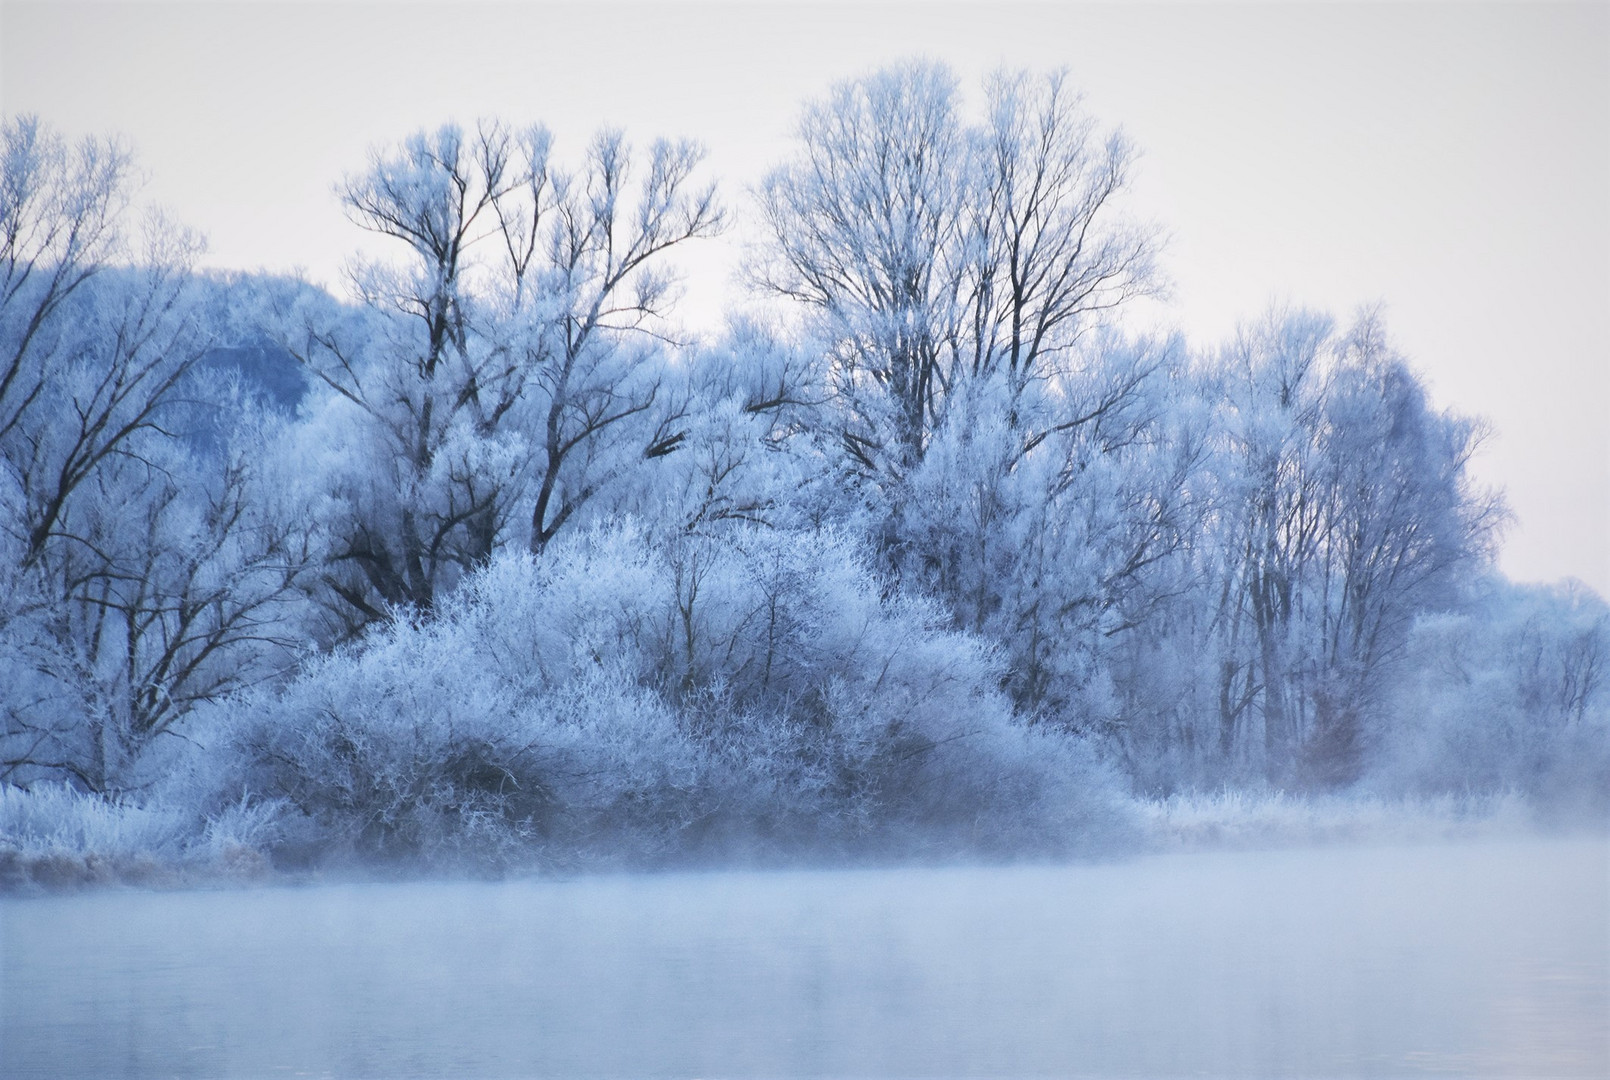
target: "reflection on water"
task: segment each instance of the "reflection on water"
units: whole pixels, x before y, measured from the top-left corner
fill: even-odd
[[[1610,874],[1604,842],[1553,841],[1509,844],[1154,856],[1116,864],[1039,868],[700,874],[542,882],[373,885],[168,894],[126,892],[0,902],[0,1076],[63,1076],[1186,1076],[1605,1075],[1610,1072]]]

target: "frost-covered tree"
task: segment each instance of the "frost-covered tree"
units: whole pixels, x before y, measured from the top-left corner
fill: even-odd
[[[836,385],[847,413],[842,423],[843,450],[860,469],[899,475],[918,464],[942,418],[946,400],[965,380],[1004,371],[1016,386],[1069,362],[1067,352],[1107,311],[1154,287],[1153,235],[1122,218],[1114,205],[1126,184],[1133,151],[1119,134],[1100,135],[1061,74],[999,73],[986,84],[986,121],[970,125],[962,114],[956,78],[942,65],[912,62],[838,85],[827,99],[809,105],[799,123],[799,155],[767,176],[758,194],[768,243],[752,272],[764,290],[801,302],[817,314],[831,343]]]
[[[843,506],[830,481],[831,464],[823,446],[822,408],[827,396],[820,354],[813,343],[793,341],[773,327],[750,319],[738,319],[715,341],[687,350],[667,373],[662,396],[676,422],[651,468],[637,468],[609,499],[612,514],[630,515],[661,530],[716,535],[747,525],[780,528],[823,525],[830,519],[841,521]]]
[[[199,456],[180,445],[154,445],[104,466],[76,495],[60,530],[61,549],[47,551],[48,574],[35,579],[34,610],[18,612],[8,635],[8,656],[17,687],[35,686],[35,696],[13,698],[8,709],[10,745],[27,751],[9,755],[0,776],[16,782],[63,774],[91,790],[114,791],[138,782],[139,758],[157,737],[178,730],[195,707],[288,669],[299,643],[300,578],[310,562],[303,531],[265,492],[253,459],[255,447],[238,443],[220,453]]]
[[[1455,604],[1459,581],[1480,571],[1503,512],[1493,497],[1474,488],[1465,471],[1482,429],[1465,418],[1433,409],[1415,375],[1387,345],[1377,319],[1366,314],[1344,335],[1321,317],[1295,313],[1244,330],[1220,361],[1229,401],[1225,433],[1226,471],[1218,521],[1225,584],[1218,616],[1221,745],[1228,749],[1251,730],[1261,729],[1263,767],[1273,779],[1329,785],[1354,778],[1361,762],[1361,735],[1387,667],[1399,659],[1416,616]]]
[[[1179,394],[1184,355],[1178,342],[1128,342],[1114,337],[1102,343],[1083,372],[1014,389],[1008,371],[975,381],[957,399],[911,483],[912,496],[900,514],[902,580],[945,600],[958,625],[1002,644],[1009,662],[1006,684],[1024,713],[1082,730],[1098,730],[1116,718],[1107,663],[1115,645],[1129,635],[1152,633],[1154,608],[1178,590],[1184,567],[1178,556],[1201,526],[1205,511],[1193,475],[1203,455],[1206,435]]]
[[[0,402],[0,453],[4,457],[6,492],[18,516],[7,523],[8,540],[21,546],[16,556],[27,566],[40,561],[75,490],[143,431],[156,427],[158,414],[197,356],[191,327],[184,314],[184,273],[197,245],[194,238],[154,221],[146,233],[148,260],[140,271],[111,275],[111,285],[89,297],[89,284],[130,251],[124,220],[133,180],[129,155],[118,144],[88,138],[74,147],[30,116],[7,120],[0,132]]]
[[[183,437],[197,407],[198,365],[214,339],[207,292],[188,270],[199,241],[155,217],[132,236],[123,221],[131,183],[128,157],[113,145],[91,139],[74,146],[27,117],[4,125],[0,322],[0,581],[0,684],[6,685],[0,731],[0,781],[22,783],[61,777],[96,791],[125,786],[142,751],[198,704],[273,670],[272,652],[285,642],[279,616],[302,564],[291,529],[264,519],[251,495],[250,449],[238,445],[230,455],[202,452]]]
[[[1161,447],[1160,348],[1122,348],[1094,334],[1126,300],[1156,289],[1155,236],[1119,211],[1134,152],[1119,133],[1102,133],[1059,73],[1000,72],[986,82],[983,121],[968,122],[953,75],[939,64],[909,63],[841,84],[802,116],[797,157],[769,175],[759,193],[768,245],[752,270],[761,288],[804,304],[812,329],[827,341],[830,402],[822,424],[836,429],[841,455],[868,505],[887,565],[899,581],[944,599],[959,625],[1011,644],[1013,691],[1021,709],[1071,712],[1070,686],[1100,681],[1073,657],[1089,653],[1087,631],[1133,621],[1159,563],[1188,530],[1182,491]],[[1153,485],[1168,485],[1162,499],[1148,498]]]
[[[401,243],[400,262],[367,264],[355,275],[359,305],[303,304],[279,316],[284,340],[329,390],[315,417],[326,447],[341,447],[348,460],[330,463],[332,551],[326,580],[354,628],[381,616],[389,604],[429,610],[443,589],[486,560],[517,523],[524,546],[539,552],[600,488],[636,461],[668,451],[667,418],[652,411],[660,395],[663,326],[672,289],[661,256],[682,241],[712,234],[722,222],[712,187],[696,187],[691,176],[702,154],[693,143],[657,142],[638,160],[618,132],[604,132],[591,143],[581,167],[566,171],[551,159],[551,139],[541,127],[515,131],[488,120],[469,133],[452,124],[377,154],[367,171],[344,182],[341,197],[356,224]]]
[[[879,451],[908,468],[919,460],[961,332],[959,295],[965,270],[967,214],[971,204],[972,168],[954,75],[939,65],[912,63],[835,86],[828,99],[808,105],[799,123],[799,157],[767,175],[759,195],[771,247],[755,272],[762,287],[811,306],[822,315],[835,342],[835,368],[839,389],[851,412],[844,434],[846,452],[871,468]]]
[[[970,207],[970,264],[966,287],[969,355],[961,360],[973,376],[1001,371],[1017,383],[1053,374],[1078,364],[1070,352],[1081,339],[1127,301],[1157,291],[1156,232],[1123,216],[1117,205],[1129,183],[1136,151],[1120,131],[1101,132],[1060,70],[1039,76],[1027,72],[997,71],[986,83],[986,120],[971,135],[978,176]]]

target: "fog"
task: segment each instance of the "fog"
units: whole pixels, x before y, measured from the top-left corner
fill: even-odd
[[[93,1076],[1185,1076],[1602,1076],[1610,1065],[1607,847],[1602,839],[1167,854],[1089,865],[595,876],[567,880],[335,885],[189,893],[108,892],[0,902],[0,1071],[10,1077]]]

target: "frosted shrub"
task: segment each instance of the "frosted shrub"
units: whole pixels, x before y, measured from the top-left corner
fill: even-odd
[[[1052,821],[1066,802],[1083,808],[1103,786],[1107,779],[1074,752],[1047,759],[1026,751],[1032,735],[1012,719],[998,657],[977,638],[950,630],[940,608],[905,597],[884,597],[852,540],[834,532],[742,530],[721,541],[689,537],[665,546],[672,609],[644,622],[645,629],[658,633],[644,655],[656,665],[644,673],[670,699],[680,702],[692,730],[732,768],[730,805],[754,830],[836,846],[981,846],[1005,825],[1019,839],[1040,829],[1047,837],[1064,835]]]
[[[0,839],[26,854],[37,855],[60,852],[93,853],[108,857],[175,853],[183,841],[186,821],[175,812],[117,803],[76,791],[65,785],[41,784],[29,789],[0,784]]]
[[[57,887],[122,880],[145,881],[164,877],[164,868],[184,860],[189,821],[182,812],[111,801],[97,795],[81,793],[64,784],[40,783],[29,789],[0,783],[0,891],[29,886]]]
[[[667,539],[630,523],[581,532],[534,559],[524,555],[496,559],[426,620],[397,620],[364,643],[313,663],[288,689],[246,702],[228,737],[239,764],[213,801],[223,803],[249,792],[284,802],[281,854],[330,852],[437,858],[460,852],[562,862],[661,859],[740,842],[764,855],[801,849],[979,850],[1032,840],[1041,847],[1067,844],[1112,813],[1110,777],[1064,735],[1052,739],[1014,723],[994,657],[975,639],[941,628],[938,613],[924,604],[883,598],[849,541],[833,534],[739,529],[720,539],[683,533]]]
[[[538,672],[494,668],[475,646],[479,629],[460,606],[429,625],[397,622],[362,650],[341,651],[313,666],[288,691],[251,702],[232,740],[245,761],[244,787],[283,800],[289,817],[284,830],[290,847],[332,848],[370,856],[441,856],[466,847],[481,855],[519,841],[547,838],[562,846],[615,817],[631,818],[633,806],[662,802],[687,754],[672,722],[634,687],[604,674],[548,685]]]

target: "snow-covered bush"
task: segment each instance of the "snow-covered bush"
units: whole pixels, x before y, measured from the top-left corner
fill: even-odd
[[[41,783],[30,789],[0,783],[0,891],[30,886],[58,887],[123,880],[148,880],[161,877],[165,869],[183,860],[190,824],[184,814],[175,810],[147,808],[77,791],[65,784]]]
[[[1116,821],[1110,777],[1078,742],[1025,728],[1013,720],[994,658],[977,640],[942,628],[937,611],[911,601],[884,598],[848,540],[834,534],[742,530],[721,540],[687,534],[666,538],[629,524],[580,532],[535,560],[522,554],[496,559],[427,619],[398,619],[364,642],[315,661],[283,692],[263,692],[215,715],[207,732],[208,806],[254,797],[282,801],[279,849],[284,856],[335,851],[443,859],[461,851],[540,861],[655,860],[740,844],[764,858],[798,850],[971,850],[1068,847]]]
[[[29,789],[0,784],[0,836],[4,843],[25,854],[35,856],[59,852],[92,853],[113,857],[176,852],[183,844],[188,823],[176,812],[113,802],[75,790],[64,784],[41,784]]]

